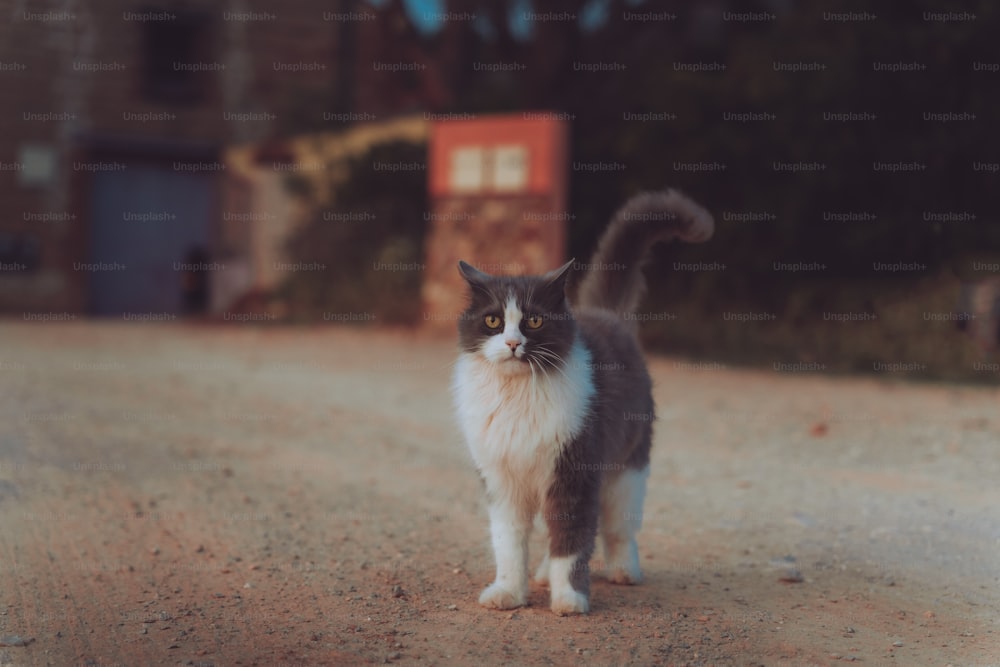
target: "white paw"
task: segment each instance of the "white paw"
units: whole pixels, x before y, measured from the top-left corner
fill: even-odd
[[[479,598],[479,604],[485,607],[502,610],[518,608],[525,605],[527,601],[527,595],[525,591],[513,591],[496,582],[484,589]]]
[[[584,614],[589,612],[589,601],[587,596],[574,590],[570,589],[557,593],[553,593],[551,601],[551,610],[558,615],[563,616],[577,614]]]
[[[634,585],[642,582],[642,574],[639,562],[638,547],[633,539],[627,545],[623,545],[616,549],[606,550],[607,557],[605,565],[606,578],[609,582],[617,584]]]
[[[630,565],[616,565],[610,566],[608,570],[607,579],[610,583],[626,585],[636,585],[642,582],[642,574],[640,568],[636,565],[628,564]]]

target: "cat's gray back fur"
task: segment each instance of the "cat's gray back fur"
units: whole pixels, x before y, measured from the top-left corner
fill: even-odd
[[[596,436],[605,443],[602,462],[605,471],[622,470],[627,466],[639,469],[648,463],[651,444],[652,424],[655,418],[651,379],[637,337],[629,327],[625,327],[617,316],[604,309],[583,307],[575,310],[574,314],[584,343],[591,354],[592,376],[595,387],[595,397],[591,407],[593,419],[591,427],[597,431]]]

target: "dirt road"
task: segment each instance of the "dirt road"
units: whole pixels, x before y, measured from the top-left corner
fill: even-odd
[[[548,612],[546,590],[533,587],[530,607],[511,613],[480,609],[475,600],[493,572],[479,484],[452,421],[447,390],[453,343],[400,332],[339,328],[300,329],[109,323],[42,324],[7,321],[0,333],[0,642],[28,645],[0,647],[1,665],[495,665],[838,665],[999,665],[1000,644],[1000,390],[825,377],[822,373],[753,372],[652,359],[660,417],[640,549],[647,582],[631,589],[595,582],[590,616],[560,619]]]

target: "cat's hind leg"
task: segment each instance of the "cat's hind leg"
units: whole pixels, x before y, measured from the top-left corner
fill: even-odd
[[[535,572],[533,578],[536,583],[547,586],[549,583],[549,571],[550,567],[549,548],[549,541],[548,528],[544,520],[536,521],[536,528],[539,532],[545,545],[545,551],[541,562]],[[541,514],[537,518],[542,519]]]
[[[606,476],[601,492],[601,509],[599,525],[607,578],[611,583],[628,584],[641,583],[642,575],[639,561],[636,534],[641,527],[645,494],[649,469],[648,464],[643,469],[628,468],[618,474]]]

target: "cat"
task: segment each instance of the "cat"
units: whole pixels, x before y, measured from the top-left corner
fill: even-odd
[[[651,244],[674,237],[693,243],[710,239],[715,221],[705,209],[675,190],[637,194],[617,212],[601,239],[571,305],[566,287],[574,260],[541,276],[494,277],[460,261],[459,269],[469,286],[470,303],[458,322],[460,352],[453,375],[452,390],[458,421],[485,489],[496,568],[495,580],[482,593],[478,602],[487,608],[512,609],[528,603],[528,538],[538,515],[547,534],[548,550],[534,578],[550,587],[551,610],[560,616],[589,612],[590,560],[599,530],[609,582],[634,585],[641,581],[637,542],[648,475],[654,410],[650,378],[638,343],[634,312],[646,288],[641,270]]]

